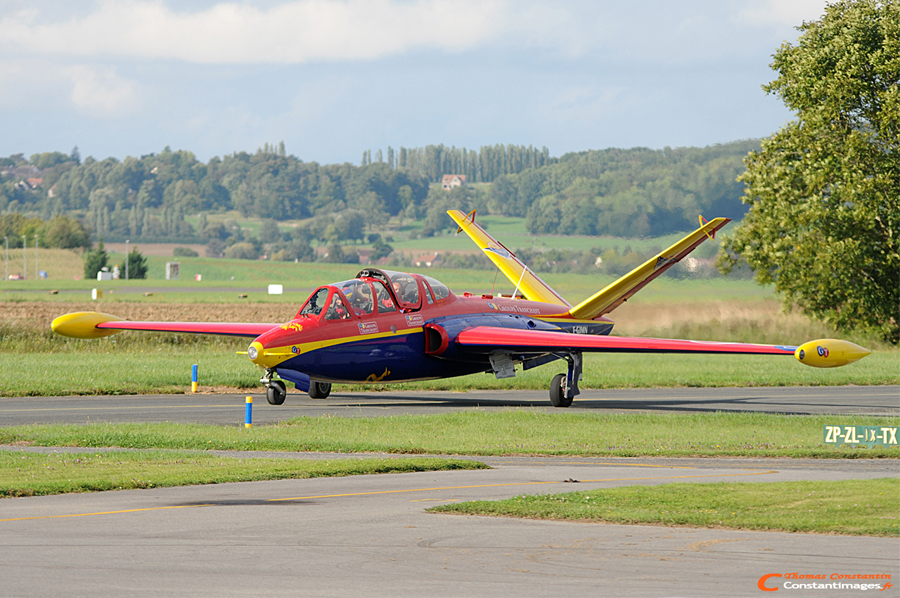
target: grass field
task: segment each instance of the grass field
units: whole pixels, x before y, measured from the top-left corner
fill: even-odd
[[[304,451],[322,452],[475,455],[556,455],[642,457],[723,457],[900,458],[898,447],[857,448],[823,444],[823,425],[897,426],[900,418],[867,416],[788,416],[762,413],[606,414],[564,412],[549,413],[523,409],[487,413],[475,411],[423,416],[407,415],[369,418],[305,417],[247,429],[232,426],[162,423],[100,423],[88,425],[37,425],[0,428],[0,444],[29,444],[51,446],[235,450]]]
[[[668,484],[661,486],[634,486],[561,494],[526,495],[500,501],[481,501],[432,507],[429,511],[447,513],[626,524],[732,528],[757,530],[878,536],[900,536],[900,479],[886,479],[816,482],[681,484]]]
[[[469,460],[434,458],[300,460],[281,458],[242,458],[220,457],[197,451],[120,451],[66,454],[39,454],[1,450],[0,455],[0,498],[70,493],[236,482],[408,472],[484,468],[482,464]]]

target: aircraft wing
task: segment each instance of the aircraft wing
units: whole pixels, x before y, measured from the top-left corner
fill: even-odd
[[[76,312],[57,317],[51,324],[52,331],[65,336],[88,339],[105,337],[126,330],[205,334],[256,337],[280,325],[273,323],[224,323],[202,322],[164,322],[128,321],[113,315],[94,312]]]
[[[659,254],[620,278],[570,310],[569,316],[579,319],[592,319],[610,312],[620,305],[653,280],[690,253],[705,240],[714,236],[715,232],[731,221],[726,218],[715,218],[699,228]]]
[[[629,337],[603,336],[546,331],[498,328],[485,326],[479,326],[462,330],[454,340],[461,349],[477,352],[509,351],[515,353],[594,352],[679,353],[702,353],[776,355],[794,356],[804,364],[819,367],[835,367],[851,363],[869,354],[868,350],[846,341],[827,339],[811,341],[800,346],[763,345],[741,343]]]
[[[448,214],[459,226],[458,232],[463,231],[484,251],[486,256],[496,265],[528,300],[554,304],[570,307],[569,303],[541,279],[501,243],[488,234],[482,227],[474,222],[474,210],[469,216],[458,210],[448,210]]]

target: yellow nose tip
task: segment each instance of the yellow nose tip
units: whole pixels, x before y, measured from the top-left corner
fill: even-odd
[[[267,368],[272,368],[276,366],[280,363],[294,356],[294,351],[289,347],[285,347],[265,348],[259,341],[255,341],[248,347],[248,356],[254,364]]]

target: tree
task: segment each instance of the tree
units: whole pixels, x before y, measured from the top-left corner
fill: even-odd
[[[147,258],[137,251],[139,250],[135,247],[126,255],[127,263],[127,271],[129,279],[146,279],[148,270]]]
[[[894,344],[900,339],[900,258],[897,241],[900,212],[900,2],[871,0],[844,0],[828,6],[821,20],[802,24],[797,46],[786,43],[777,50],[772,66],[780,75],[763,89],[779,96],[798,117],[744,158],[748,170],[739,179],[747,185],[742,200],[752,206],[740,226],[724,244],[719,266],[727,272],[741,257],[755,270],[757,282],[773,283],[787,305],[795,304],[805,313],[827,321],[839,329],[872,329]]]
[[[89,248],[91,245],[90,237],[81,222],[74,218],[70,218],[66,216],[56,216],[44,224],[41,230],[40,237],[42,243],[49,247],[55,247],[67,249],[80,247]]]
[[[109,265],[109,258],[107,253],[105,252],[102,238],[98,241],[98,246],[96,250],[86,252],[84,255],[84,273],[86,278],[91,279],[96,279],[98,272]]]

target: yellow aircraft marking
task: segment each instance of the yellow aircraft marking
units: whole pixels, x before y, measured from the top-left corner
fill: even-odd
[[[381,375],[376,376],[376,374],[371,374],[367,377],[366,381],[376,382],[380,382],[387,376],[391,373],[386,367],[384,371]]]
[[[490,488],[560,484],[565,483],[559,480],[536,482],[522,482],[419,488],[351,493],[320,495],[270,499],[265,502],[276,502],[333,498],[382,495],[469,489],[480,488]],[[121,514],[138,512],[216,506],[213,502],[204,504],[158,507],[101,512],[27,517],[0,519],[0,522],[9,522],[31,520],[53,519]],[[733,477],[763,475],[780,473],[776,470],[767,470],[748,473],[724,474],[712,474],[626,478],[612,478],[585,480],[579,480],[580,483],[618,482],[678,479]]]

